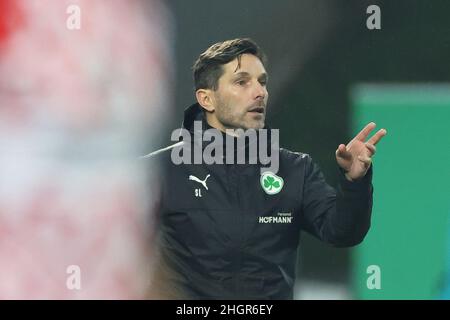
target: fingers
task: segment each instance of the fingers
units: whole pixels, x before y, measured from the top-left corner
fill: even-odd
[[[358,160],[362,162],[366,165],[368,166],[372,163],[372,159],[369,157],[362,156],[358,156]]]
[[[371,157],[372,156],[376,153],[376,147],[374,145],[367,142],[366,144],[365,142],[366,147],[368,148],[371,153]]]
[[[381,129],[366,142],[373,145],[376,145],[387,133],[388,132],[384,129]]]
[[[341,143],[336,151],[336,156],[342,158],[347,159],[351,159],[351,153],[347,150],[345,145]]]
[[[376,125],[374,122],[371,122],[365,126],[355,137],[354,139],[357,140],[364,142],[368,136],[370,132],[374,129]]]

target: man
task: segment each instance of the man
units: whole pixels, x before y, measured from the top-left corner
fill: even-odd
[[[154,284],[170,298],[213,299],[292,299],[299,234],[303,230],[332,245],[342,247],[358,245],[369,230],[372,205],[372,172],[371,159],[376,150],[375,146],[386,133],[383,128],[365,143],[375,124],[370,122],[348,145],[340,144],[335,152],[339,170],[339,187],[336,191],[326,183],[322,174],[309,155],[273,147],[273,135],[268,136],[269,141],[266,145],[258,143],[267,135],[260,134],[264,128],[268,95],[267,86],[268,76],[264,66],[265,58],[258,46],[251,39],[237,39],[215,44],[202,53],[193,67],[197,102],[186,109],[183,125],[183,142],[150,154],[160,156],[165,169],[161,179],[160,244],[161,258]],[[185,133],[196,135],[198,131],[208,129],[219,132],[226,144],[210,153],[225,159],[221,151],[244,151],[246,162],[242,164],[231,161],[208,164],[201,162],[195,164],[174,162],[175,149],[183,145],[183,156],[201,154],[210,145],[206,139],[189,140]],[[256,141],[251,141],[238,147],[238,134],[232,129],[257,130],[258,152],[267,147],[278,162],[276,172],[264,172],[262,161],[252,162],[248,151]],[[227,159],[236,160],[235,155]]]

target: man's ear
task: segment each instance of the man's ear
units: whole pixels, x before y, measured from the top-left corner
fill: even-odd
[[[212,90],[208,89],[199,89],[196,91],[196,95],[197,101],[201,107],[202,107],[207,111],[212,112],[215,110],[213,100],[213,95]]]

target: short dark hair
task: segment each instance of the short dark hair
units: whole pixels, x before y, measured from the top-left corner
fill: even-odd
[[[223,75],[224,72],[222,66],[237,58],[238,60],[238,68],[240,67],[241,55],[246,53],[256,55],[265,66],[267,61],[266,56],[255,42],[249,38],[240,38],[216,43],[209,47],[206,51],[202,53],[193,65],[193,71],[195,90],[202,89],[208,89],[217,90],[219,78]]]

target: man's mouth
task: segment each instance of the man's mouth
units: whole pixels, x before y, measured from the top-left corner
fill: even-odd
[[[250,112],[262,114],[264,113],[264,109],[265,109],[264,107],[256,106],[251,108],[247,111]]]

